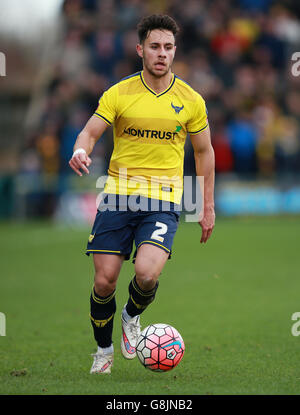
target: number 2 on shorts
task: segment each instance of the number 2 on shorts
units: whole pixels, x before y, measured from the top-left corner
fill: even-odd
[[[166,233],[168,229],[168,227],[165,223],[159,222],[157,221],[155,224],[156,227],[158,227],[152,234],[150,238],[153,239],[157,240],[162,243],[164,240],[164,239],[161,235],[167,234]]]

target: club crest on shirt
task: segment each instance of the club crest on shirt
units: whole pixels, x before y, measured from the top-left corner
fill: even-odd
[[[171,103],[171,107],[175,110],[176,115],[177,114],[181,113],[179,112],[184,108],[183,104],[181,107],[177,106],[174,105],[172,101]]]

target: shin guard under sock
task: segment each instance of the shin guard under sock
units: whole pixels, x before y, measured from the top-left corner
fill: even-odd
[[[143,291],[138,285],[136,279],[136,275],[132,280],[129,285],[129,298],[126,306],[126,310],[129,315],[133,317],[142,313],[147,307],[150,303],[154,301],[155,296],[158,286],[158,280],[156,283],[155,287],[148,291]]]
[[[103,297],[97,295],[94,288],[93,289],[90,298],[90,316],[91,322],[93,329],[95,339],[99,347],[109,347],[112,343],[112,337],[113,323],[114,315],[116,310],[115,289],[109,296]]]

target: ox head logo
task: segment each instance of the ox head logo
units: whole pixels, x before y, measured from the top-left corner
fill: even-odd
[[[177,106],[175,106],[171,101],[171,105],[173,109],[174,109],[176,114],[179,114],[180,112],[184,107],[183,104],[181,107]]]

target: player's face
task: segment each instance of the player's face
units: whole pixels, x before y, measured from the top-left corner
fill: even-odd
[[[170,72],[176,49],[174,36],[171,31],[154,29],[150,32],[148,36],[145,40],[143,44],[137,46],[137,51],[140,57],[144,58],[143,59],[144,68],[152,75],[159,78],[165,75]]]

